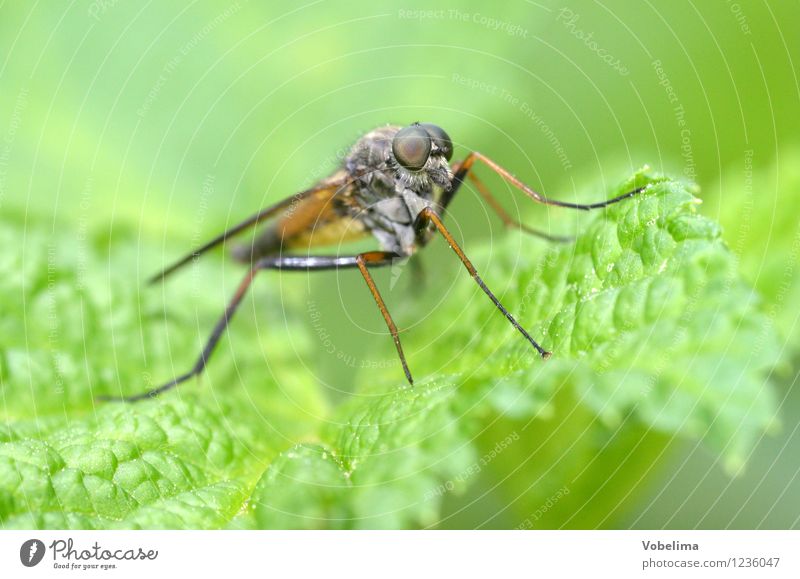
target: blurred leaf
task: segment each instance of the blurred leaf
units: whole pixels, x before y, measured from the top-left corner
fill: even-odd
[[[738,261],[739,268],[746,280],[754,285],[763,297],[768,324],[775,327],[781,335],[781,343],[787,346],[783,352],[787,361],[797,355],[800,342],[798,303],[800,303],[800,223],[793,211],[785,209],[796,207],[800,201],[800,149],[788,147],[773,162],[763,167],[757,166],[754,150],[746,150],[742,163],[728,169],[723,175],[719,187],[711,192],[707,213],[718,217],[724,229],[724,237]],[[756,345],[761,348],[767,347],[760,337]]]
[[[188,272],[160,288],[141,288],[133,272],[140,257],[159,264],[158,253],[151,245],[132,246],[123,227],[115,230],[114,239],[104,239],[91,227],[77,233],[74,227],[58,222],[52,235],[45,234],[49,225],[28,214],[25,222],[30,231],[5,222],[0,230],[0,241],[21,250],[2,254],[0,296],[5,307],[0,338],[0,413],[5,427],[0,431],[0,526],[19,528],[215,528],[227,525],[242,508],[269,458],[284,446],[283,440],[295,440],[313,430],[317,419],[327,413],[327,405],[309,377],[297,376],[287,359],[295,360],[298,352],[279,333],[259,333],[253,316],[242,315],[218,349],[229,347],[236,357],[220,353],[203,379],[146,405],[94,404],[98,394],[138,393],[194,361],[211,325],[222,310],[228,292],[198,291],[202,280],[218,278],[213,259],[191,266]],[[235,375],[250,366],[259,369],[240,382]],[[213,389],[218,376],[224,376],[224,386]]]

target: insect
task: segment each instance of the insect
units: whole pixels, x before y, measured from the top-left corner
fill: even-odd
[[[443,129],[431,123],[415,123],[404,127],[393,125],[379,127],[361,137],[352,148],[339,169],[313,186],[260,211],[214,238],[151,278],[148,283],[158,283],[206,251],[219,245],[245,230],[268,220],[272,221],[251,243],[234,247],[232,253],[235,259],[249,265],[249,269],[210,335],[199,357],[191,369],[158,387],[138,395],[105,399],[131,402],[154,397],[202,373],[220,339],[257,273],[265,269],[310,271],[338,269],[359,269],[388,327],[408,383],[414,383],[403,351],[398,330],[370,273],[372,268],[391,265],[393,260],[407,258],[425,246],[438,234],[444,238],[477,284],[509,322],[544,359],[551,354],[541,347],[505,308],[487,286],[443,222],[444,213],[466,178],[470,179],[482,197],[506,225],[552,241],[568,241],[572,238],[552,236],[516,221],[506,212],[474,172],[477,163],[483,164],[537,203],[581,210],[601,208],[633,196],[644,188],[639,188],[609,200],[590,204],[579,204],[553,200],[536,192],[490,158],[476,151],[470,152],[461,162],[451,163],[454,143]],[[381,249],[352,255],[311,255],[312,248],[371,236],[378,242]]]

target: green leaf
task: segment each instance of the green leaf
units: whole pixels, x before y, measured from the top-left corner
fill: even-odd
[[[297,341],[291,348],[280,335],[258,332],[254,316],[242,315],[203,379],[156,401],[131,405],[94,402],[99,394],[138,393],[189,365],[195,359],[230,291],[196,291],[197,280],[213,279],[217,273],[210,260],[159,290],[130,283],[130,273],[138,269],[138,260],[160,264],[164,259],[150,246],[136,248],[124,226],[116,228],[114,240],[103,239],[96,228],[77,233],[69,224],[58,224],[55,235],[46,235],[47,225],[27,216],[28,233],[9,223],[0,228],[0,241],[7,247],[22,246],[20,252],[3,253],[4,282],[0,286],[0,300],[9,308],[0,337],[0,389],[4,427],[0,432],[0,525],[7,528],[217,528],[227,526],[246,504],[256,480],[284,442],[314,432],[314,416],[324,416],[328,406],[310,380],[295,376],[285,358],[296,356]],[[242,309],[252,309],[262,297],[257,289]],[[246,381],[234,379],[246,368],[255,368]]]
[[[0,383],[6,427],[0,435],[0,520],[3,527],[138,528],[388,528],[426,526],[591,526],[608,524],[625,506],[674,438],[704,440],[733,474],[743,467],[756,439],[775,424],[776,400],[765,378],[779,356],[776,335],[761,309],[758,295],[741,278],[717,223],[699,214],[693,188],[641,172],[611,194],[646,185],[641,195],[588,215],[575,244],[551,246],[513,232],[480,248],[464,244],[487,284],[553,356],[546,362],[513,330],[463,271],[443,302],[421,328],[402,334],[416,376],[431,376],[412,387],[398,383],[399,375],[370,369],[361,375],[367,383],[349,400],[332,409],[310,370],[297,367],[297,351],[313,350],[312,329],[296,315],[304,292],[290,291],[280,297],[285,315],[268,309],[256,316],[246,314],[258,302],[248,300],[205,378],[158,399],[134,405],[93,404],[95,394],[132,393],[190,363],[236,282],[220,276],[213,259],[159,291],[143,292],[128,280],[140,261],[162,263],[154,244],[128,249],[134,230],[116,227],[113,241],[95,233],[80,239],[69,229],[49,237],[31,220],[22,258],[3,255],[2,300],[14,306],[0,335]],[[491,511],[470,511],[472,489],[480,489]],[[19,228],[5,224],[0,232],[6,247],[21,238]],[[282,322],[281,332],[258,332],[256,317],[274,326]],[[196,292],[198,278],[215,290]]]
[[[530,421],[537,418],[538,432],[558,429],[571,418],[576,423],[557,453],[547,449],[563,476],[553,485],[550,479],[523,504],[544,504],[562,488],[583,509],[597,479],[579,477],[588,469],[616,476],[602,461],[614,457],[614,465],[626,464],[634,480],[651,468],[652,462],[642,457],[662,453],[668,436],[678,435],[701,439],[722,455],[729,472],[740,470],[760,433],[775,426],[776,399],[765,383],[766,374],[776,361],[778,345],[758,306],[758,296],[738,277],[733,256],[721,240],[719,225],[697,213],[698,200],[684,184],[639,173],[614,194],[647,184],[642,195],[602,211],[588,224],[574,246],[553,247],[534,260],[518,257],[522,239],[514,234],[482,251],[468,248],[489,286],[500,280],[501,299],[554,355],[544,363],[495,311],[466,275],[426,324],[424,342],[418,334],[405,337],[415,368],[440,368],[444,375],[431,382],[380,394],[380,388],[365,387],[366,400],[357,400],[337,411],[340,424],[325,429],[326,447],[307,450],[298,461],[275,462],[257,487],[254,499],[259,526],[271,526],[273,512],[291,512],[291,505],[275,498],[286,495],[284,476],[316,484],[302,469],[316,469],[315,454],[336,462],[340,470],[325,483],[336,486],[336,516],[322,516],[315,524],[340,527],[410,526],[435,524],[442,501],[499,465],[513,464],[514,453],[529,457],[530,447],[514,449],[517,440],[530,441]],[[552,468],[551,464],[527,470],[526,492]],[[609,516],[605,511],[577,520],[598,525]],[[280,519],[279,525],[306,526],[309,521]],[[577,421],[564,408],[582,407]],[[485,441],[488,426],[495,426],[494,438]],[[561,524],[577,524],[565,515]],[[302,496],[315,496],[303,487]]]
[[[2,514],[4,527],[137,528],[203,528],[224,526],[242,507],[249,494],[248,482],[260,471],[259,462],[252,460],[252,452],[266,456],[270,448],[260,441],[256,414],[252,413],[249,422],[228,423],[223,417],[233,414],[247,415],[240,406],[227,404],[210,406],[199,396],[190,396],[187,401],[133,406],[108,405],[99,409],[95,415],[60,428],[39,439],[17,437],[0,445],[0,488],[3,492]]]

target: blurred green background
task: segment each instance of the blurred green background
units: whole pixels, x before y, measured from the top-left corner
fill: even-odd
[[[0,220],[37,215],[56,228],[97,230],[135,250],[143,237],[160,242],[163,256],[144,255],[129,272],[134,284],[195,243],[256,210],[312,183],[335,167],[339,156],[362,132],[385,122],[433,121],[447,129],[456,144],[456,157],[473,148],[485,152],[547,195],[568,200],[591,183],[600,195],[644,163],[663,173],[699,182],[704,214],[722,221],[726,239],[741,260],[744,273],[770,303],[785,307],[797,293],[797,229],[800,89],[795,64],[800,58],[800,8],[796,2],[741,1],[636,3],[619,1],[417,2],[205,2],[167,3],[98,0],[63,3],[4,3],[0,14]],[[619,527],[800,527],[800,436],[797,432],[800,403],[794,370],[797,314],[789,307],[773,315],[785,341],[784,364],[772,379],[781,400],[782,431],[760,441],[745,472],[732,479],[702,445],[673,439],[666,443],[671,452],[652,460],[656,474],[636,485],[612,520]],[[300,285],[324,311],[332,340],[351,353],[372,349],[382,323],[363,302],[346,298],[362,289],[358,276],[338,276],[336,293],[325,276]],[[520,513],[491,518],[509,496],[484,473],[465,496],[447,496],[445,526],[518,526]],[[503,232],[472,192],[454,203],[451,216],[461,236],[473,244]],[[303,359],[331,384],[355,383],[357,371],[333,357],[312,353]],[[448,284],[434,277],[430,295],[409,296],[404,319],[420,321]],[[546,224],[549,215],[491,179],[509,210]],[[445,280],[458,266],[441,246],[430,249],[422,261]],[[347,398],[347,386],[328,393],[332,400]]]

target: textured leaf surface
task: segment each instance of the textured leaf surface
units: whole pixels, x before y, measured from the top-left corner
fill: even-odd
[[[529,429],[531,418],[573,417],[563,410],[564,388],[573,391],[568,400],[589,410],[566,436],[567,442],[550,458],[569,471],[570,452],[583,471],[599,456],[614,456],[613,443],[628,449],[632,458],[643,440],[655,442],[654,455],[663,449],[663,435],[700,438],[721,455],[731,473],[740,469],[757,436],[774,425],[776,400],[764,377],[776,360],[776,339],[758,306],[758,297],[737,275],[735,260],[720,238],[720,226],[696,212],[698,201],[683,184],[640,174],[620,187],[619,192],[647,183],[647,191],[633,201],[617,204],[594,218],[574,246],[554,247],[539,259],[519,258],[520,237],[512,235],[475,258],[486,281],[506,281],[502,300],[555,355],[543,363],[494,310],[467,277],[427,323],[424,344],[413,344],[415,368],[438,368],[442,377],[430,383],[354,402],[338,412],[342,424],[326,429],[327,447],[312,449],[271,466],[256,492],[258,524],[269,527],[273,512],[288,510],[271,500],[285,468],[296,478],[304,465],[312,470],[321,457],[340,466],[330,484],[337,488],[339,514],[323,521],[326,526],[426,525],[437,521],[437,505],[452,491],[462,490],[470,479],[511,459],[495,461],[498,450],[514,449],[514,435]],[[621,427],[641,429],[637,444],[606,434]],[[487,428],[501,420],[506,422],[487,442]],[[543,500],[560,488],[557,484],[542,494],[525,488]],[[277,526],[306,524],[301,521],[281,519]],[[488,447],[490,460],[477,451]],[[536,468],[525,472],[536,481]],[[432,353],[426,361],[419,352]],[[625,464],[625,454],[614,459]],[[649,434],[661,432],[659,441]]]
[[[292,297],[281,304],[289,312],[280,333],[259,332],[252,315],[242,314],[223,347],[238,355],[215,357],[209,377],[165,397],[133,406],[94,405],[93,394],[139,391],[151,376],[167,376],[194,356],[234,282],[226,278],[223,291],[191,292],[197,279],[219,279],[211,259],[189,280],[147,295],[125,275],[152,249],[139,247],[135,258],[100,238],[77,244],[69,235],[28,235],[22,257],[4,254],[2,297],[17,313],[2,318],[0,373],[6,427],[0,435],[0,520],[5,527],[329,528],[388,528],[444,524],[442,512],[457,522],[457,502],[477,479],[508,479],[515,495],[501,504],[531,525],[603,525],[611,513],[593,507],[601,490],[618,502],[631,491],[623,475],[639,482],[672,437],[700,439],[721,456],[731,473],[741,468],[757,437],[774,425],[775,401],[765,377],[779,355],[775,333],[760,308],[758,295],[739,277],[734,256],[722,242],[720,226],[697,212],[697,200],[686,185],[640,173],[618,189],[648,185],[640,196],[587,216],[576,244],[548,246],[511,232],[489,246],[466,248],[489,285],[554,356],[544,363],[508,325],[464,273],[424,327],[403,334],[417,376],[432,376],[413,387],[397,386],[396,372],[364,371],[365,385],[348,401],[332,409],[312,374],[296,364],[297,348],[313,347],[292,313]],[[570,515],[548,521],[540,505],[575,500]],[[20,231],[6,225],[0,232],[7,246],[20,237]],[[100,256],[116,255],[112,268]]]

